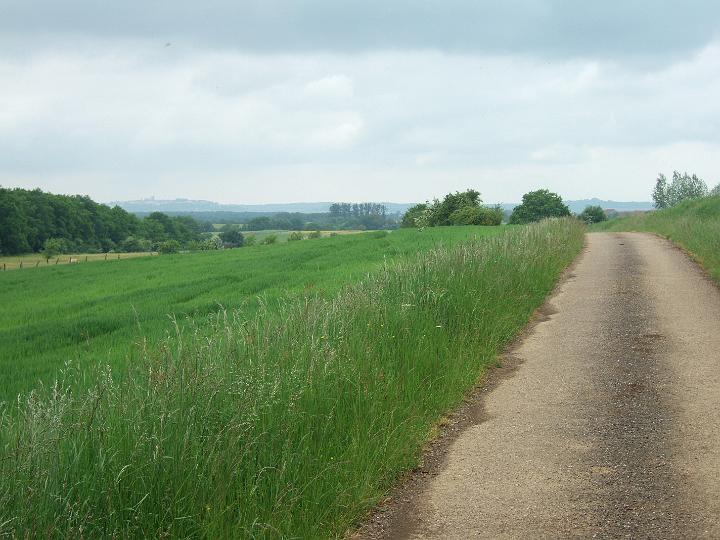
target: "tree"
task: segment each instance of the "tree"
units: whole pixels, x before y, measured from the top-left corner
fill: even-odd
[[[489,208],[477,206],[466,206],[452,213],[450,219],[453,225],[501,225],[503,216],[502,207],[497,207]]]
[[[657,209],[669,208],[684,200],[703,197],[708,195],[708,189],[706,183],[696,175],[688,175],[687,172],[681,174],[677,171],[674,171],[672,180],[669,185],[664,175],[660,174],[657,180],[653,193],[653,199]]]
[[[420,203],[408,209],[403,216],[401,222],[400,226],[403,228],[409,228],[418,227],[417,220],[428,210],[428,205],[424,203]]]
[[[652,195],[654,203],[656,209],[663,209],[669,207],[668,194],[667,180],[664,174],[660,173],[657,178],[655,187]]]
[[[161,243],[158,250],[160,253],[167,254],[171,254],[180,252],[181,247],[180,243],[176,240],[168,240]]]
[[[239,226],[231,224],[224,226],[220,234],[220,238],[223,242],[225,244],[231,247],[239,247],[243,246],[244,242],[244,237],[240,230]]]
[[[587,206],[577,217],[587,224],[597,223],[599,222],[606,221],[608,217],[604,210],[599,206]]]
[[[141,252],[148,251],[150,246],[148,241],[134,236],[128,236],[125,240],[120,243],[120,249],[125,252]]]
[[[67,251],[67,242],[62,239],[56,238],[50,238],[45,241],[44,245],[43,254],[47,262],[52,258]]]
[[[472,207],[479,208],[482,202],[479,191],[469,189],[463,192],[458,192],[447,194],[442,201],[435,200],[431,208],[430,226],[445,226],[454,224],[451,217],[456,212],[466,207]]]
[[[546,189],[542,189],[527,193],[523,196],[521,204],[513,209],[510,219],[510,224],[524,224],[541,220],[547,218],[569,216],[570,212],[569,208],[563,202],[561,196]]]
[[[719,183],[711,190],[709,194],[712,196],[716,196],[720,195],[720,183]]]

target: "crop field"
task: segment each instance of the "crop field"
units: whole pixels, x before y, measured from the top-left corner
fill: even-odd
[[[412,255],[443,244],[450,245],[477,236],[499,234],[500,228],[467,227],[414,231],[379,232],[210,252],[171,255],[84,265],[40,267],[31,271],[0,273],[0,400],[13,399],[17,392],[31,389],[38,381],[51,382],[65,362],[79,362],[82,366],[106,362],[115,367],[122,365],[133,350],[133,344],[140,338],[152,340],[160,338],[168,331],[170,313],[180,318],[205,316],[223,307],[227,309],[243,308],[250,313],[257,305],[259,296],[267,303],[280,297],[334,294],[343,286],[364,276],[388,259]]]
[[[715,196],[681,202],[673,208],[604,222],[593,226],[593,231],[635,231],[656,233],[667,238],[687,251],[701,264],[714,279],[720,282],[720,196]]]
[[[277,242],[286,242],[290,234],[296,231],[282,230],[262,230],[258,231],[242,231],[245,237],[255,237],[255,241],[258,243],[262,242],[267,236],[275,236]],[[321,237],[324,237],[340,235],[355,234],[363,232],[358,230],[340,230],[336,231],[320,231]],[[218,235],[224,224],[213,224],[216,230],[213,234]],[[297,231],[307,237],[312,231]]]
[[[66,254],[58,255],[48,259],[41,253],[35,253],[16,256],[0,256],[0,271],[23,269],[33,269],[43,267],[70,264],[82,264],[86,262],[111,262],[119,260],[157,255],[157,252],[132,252],[128,253],[92,253]]]
[[[456,404],[501,350],[521,330],[583,245],[584,227],[567,218],[524,227],[454,228],[373,233],[180,257],[174,256],[29,272],[9,272],[2,276],[3,316],[4,392],[9,399],[0,430],[0,532],[11,536],[324,538],[342,536],[378,501],[401,473],[416,465],[421,449],[446,411]],[[59,381],[15,402],[11,397],[40,378],[48,382],[64,360],[78,360],[64,369]],[[114,369],[86,369],[109,362]]]

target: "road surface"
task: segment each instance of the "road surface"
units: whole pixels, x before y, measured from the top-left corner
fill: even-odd
[[[423,539],[522,538],[720,538],[720,291],[684,254],[663,239],[639,233],[601,233],[588,235],[587,249],[544,310],[552,315],[534,327],[508,356],[518,367],[491,387],[481,402],[481,419],[461,432],[448,448],[437,471],[400,505],[400,511],[386,512],[386,522],[370,528],[367,537]]]

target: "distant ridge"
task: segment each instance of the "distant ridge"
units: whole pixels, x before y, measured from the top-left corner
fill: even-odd
[[[327,213],[332,202],[281,203],[257,204],[224,204],[203,200],[180,199],[166,200],[152,198],[148,199],[128,201],[115,201],[106,203],[111,206],[117,205],[129,212],[142,214],[157,211],[177,214],[185,212],[254,212],[266,214],[285,212],[312,213]],[[595,205],[600,206],[605,209],[613,209],[619,211],[651,210],[655,207],[651,201],[616,201],[593,198],[592,199],[574,200],[565,201],[573,213],[580,213],[586,206]],[[382,202],[386,207],[389,213],[403,213],[416,203],[400,203]],[[511,210],[519,203],[500,203],[505,210]]]

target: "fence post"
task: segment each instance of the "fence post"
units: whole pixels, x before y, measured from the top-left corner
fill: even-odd
[[[86,262],[88,262],[88,257],[86,254],[85,261]]]
[[[39,259],[36,263],[35,267],[37,268],[39,265],[40,261]]]
[[[60,258],[58,257],[57,256],[55,263],[56,266],[59,262]]]
[[[107,261],[107,253],[105,253],[105,261]]]
[[[7,264],[3,263],[3,271],[7,270],[6,269],[6,265]]]
[[[120,253],[118,253],[117,259],[120,260]]]
[[[21,259],[19,267],[21,270],[23,267],[23,262]]]

